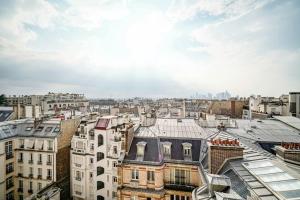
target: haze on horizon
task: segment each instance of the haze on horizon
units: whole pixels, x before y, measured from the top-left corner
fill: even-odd
[[[151,1],[129,0],[118,1],[110,0],[95,1],[67,0],[16,0],[8,1],[0,0],[0,93],[11,94],[43,94],[49,92],[68,92],[83,93],[90,97],[132,97],[136,96],[149,97],[189,97],[196,93],[215,93],[227,90],[233,95],[246,96],[253,94],[260,94],[266,96],[276,96],[300,89],[300,28],[299,24],[300,14],[300,0],[240,0],[214,1],[208,0],[188,1],[168,0],[164,1],[156,0]]]

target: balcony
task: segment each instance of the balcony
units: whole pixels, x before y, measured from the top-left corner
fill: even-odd
[[[33,164],[33,160],[28,160],[29,165],[30,164]]]
[[[6,185],[6,190],[8,190],[14,186],[14,184],[12,183]]]
[[[23,177],[23,174],[22,173],[18,173],[18,177]]]
[[[13,158],[13,154],[11,153],[7,154],[6,155],[6,159],[10,159]]]
[[[37,178],[38,179],[42,179],[42,175],[38,175]]]
[[[48,147],[48,151],[53,151],[53,147]]]
[[[47,161],[47,165],[50,165],[51,167],[52,163],[51,161]]]
[[[19,192],[23,192],[23,188],[18,188],[17,192],[18,191]]]
[[[29,178],[33,178],[33,174],[29,174],[28,176]]]
[[[24,144],[22,144],[18,147],[21,149],[24,149]]]
[[[80,181],[81,181],[81,177],[75,177],[75,180]]]
[[[176,190],[186,191],[189,192],[193,191],[196,187],[199,187],[197,186],[190,185],[188,184],[176,183],[166,182],[165,185],[165,189]]]
[[[14,171],[13,168],[10,168],[6,169],[6,174],[12,173]]]
[[[31,190],[30,188],[28,191],[29,194],[32,194],[33,192],[32,188]]]
[[[18,159],[18,163],[23,163],[23,159]]]
[[[42,161],[38,161],[37,163],[38,165],[42,165]]]
[[[138,188],[139,184],[139,180],[131,180],[130,183],[130,187],[137,188]]]
[[[47,176],[47,180],[52,180],[52,176]]]
[[[75,194],[78,195],[82,195],[82,192],[76,191],[75,190]]]

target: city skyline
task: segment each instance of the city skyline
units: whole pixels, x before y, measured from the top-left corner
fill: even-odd
[[[141,1],[64,1],[51,0],[47,1],[0,1],[0,92],[8,95],[17,94],[44,94],[49,91],[83,93],[88,97],[108,97],[112,98],[141,96],[146,97],[189,97],[196,93],[216,93],[227,90],[233,95],[246,96],[253,94],[260,94],[264,96],[277,96],[299,90],[300,80],[299,62],[300,58],[300,28],[296,25],[300,15],[300,1],[281,1],[277,0],[249,1],[238,0],[234,1],[153,1],[149,2]]]

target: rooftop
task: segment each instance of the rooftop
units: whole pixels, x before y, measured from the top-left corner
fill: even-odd
[[[136,136],[141,137],[153,137],[158,136],[156,137],[179,138],[194,138],[196,139],[205,138],[208,136],[205,130],[196,123],[194,119],[182,119],[158,118],[153,126],[147,127],[140,127],[136,133]]]
[[[61,132],[60,129],[60,123],[61,119],[51,119],[40,122],[34,129],[34,120],[32,119],[23,119],[21,120],[16,120],[4,122],[0,122],[0,139],[4,139],[17,136],[26,137],[56,137]]]

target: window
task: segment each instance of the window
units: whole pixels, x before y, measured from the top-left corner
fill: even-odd
[[[38,164],[42,164],[42,154],[39,154],[38,156],[39,160],[38,158]]]
[[[178,169],[174,169],[172,170],[171,171],[171,182],[172,184],[185,185],[190,183],[190,172],[188,170]]]
[[[190,156],[191,154],[191,149],[189,148],[185,148],[184,151],[184,156]]]
[[[45,132],[51,132],[53,128],[51,127],[47,127],[45,130]]]
[[[33,155],[34,154],[30,153],[30,158],[28,162],[28,163],[32,164],[33,162]]]
[[[113,163],[113,167],[117,167],[117,162],[114,161]]]
[[[41,178],[42,178],[42,168],[38,168],[38,177]]]
[[[155,175],[154,171],[147,171],[147,180],[150,182],[154,182],[155,180]]]
[[[104,182],[100,181],[97,181],[97,190],[103,189],[104,187]]]
[[[23,180],[19,180],[19,188],[23,189]]]
[[[117,154],[117,146],[113,146],[113,154]]]
[[[23,195],[19,195],[19,200],[23,200],[24,199]]]
[[[100,133],[98,136],[98,147],[102,145],[103,145],[103,137]]]
[[[52,164],[52,155],[47,155],[47,164],[50,165]]]
[[[139,171],[137,169],[133,169],[132,172],[132,180],[138,180],[139,178]]]
[[[52,179],[52,170],[51,169],[47,169],[47,179]]]
[[[53,150],[53,141],[52,140],[48,140],[48,150]]]
[[[75,174],[76,174],[75,177],[76,180],[81,181],[81,176],[80,171],[76,171]]]
[[[130,200],[138,200],[138,197],[136,196],[131,196]]]
[[[100,152],[97,152],[97,161],[99,161],[103,159],[104,159],[104,153]]]
[[[12,146],[12,141],[7,141],[9,142],[5,142],[5,147],[6,159],[14,158],[13,157],[13,151],[12,153],[13,149]]]
[[[14,194],[12,190],[11,192],[7,193],[6,196],[6,200],[14,200]]]
[[[90,158],[90,164],[93,164],[93,158]]]
[[[20,148],[24,148],[24,139],[20,139],[19,141],[20,147],[19,145]]]
[[[6,174],[8,174],[12,172],[13,172],[13,163],[10,163],[6,165]]]
[[[33,177],[33,168],[31,167],[29,167],[29,177]]]
[[[33,185],[32,181],[28,182],[31,183],[29,185],[29,189],[32,190],[33,186]]]
[[[99,166],[98,168],[97,166],[97,176],[98,176],[104,173],[104,168]]]
[[[13,177],[10,177],[6,179],[6,188],[7,190],[13,187]]]
[[[113,180],[113,182],[116,183],[118,182],[117,176],[116,178],[114,175]]]
[[[42,188],[42,183],[38,183],[38,190],[39,192]]]
[[[104,197],[100,195],[97,195],[97,200],[104,200]]]
[[[21,153],[23,152],[19,153],[19,157],[18,162],[23,162],[23,153]]]

